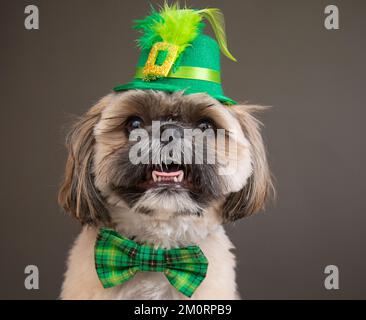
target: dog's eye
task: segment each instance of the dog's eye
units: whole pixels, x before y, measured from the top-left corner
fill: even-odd
[[[215,127],[212,121],[213,120],[207,119],[203,119],[199,121],[197,127],[202,131],[204,131],[208,129],[214,129]]]
[[[136,116],[132,116],[134,117],[130,117],[126,122],[126,128],[128,132],[130,132],[136,129],[140,129],[143,125],[143,121],[140,117]]]

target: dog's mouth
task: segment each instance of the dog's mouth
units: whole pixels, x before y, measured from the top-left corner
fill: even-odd
[[[185,188],[189,189],[193,187],[191,171],[189,166],[185,166],[177,164],[166,164],[162,163],[162,164],[158,166],[154,165],[151,169],[148,170],[145,180],[140,183],[139,187],[146,189],[157,187],[166,187]]]

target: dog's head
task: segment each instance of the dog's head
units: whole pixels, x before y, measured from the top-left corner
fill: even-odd
[[[169,94],[164,92],[135,90],[122,93],[109,95],[104,98],[76,122],[68,137],[67,144],[69,151],[64,181],[59,192],[59,203],[64,209],[72,214],[84,224],[102,224],[110,222],[110,209],[123,208],[135,215],[149,215],[159,219],[173,218],[177,216],[200,216],[208,213],[208,208],[213,208],[220,213],[223,222],[232,221],[251,214],[261,209],[272,187],[271,180],[262,139],[259,130],[259,123],[252,115],[258,108],[254,106],[243,105],[227,106],[204,94],[184,95],[180,93]]]

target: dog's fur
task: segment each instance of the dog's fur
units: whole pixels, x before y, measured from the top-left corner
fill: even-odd
[[[193,295],[191,299],[238,299],[235,277],[235,258],[231,251],[233,246],[224,231],[223,224],[249,215],[263,208],[266,199],[272,188],[271,180],[258,122],[252,115],[261,107],[249,105],[225,106],[205,94],[185,95],[181,92],[169,94],[164,92],[132,90],[122,93],[111,94],[105,97],[76,122],[68,137],[67,144],[69,151],[65,176],[59,195],[60,205],[78,219],[84,226],[71,251],[61,294],[62,299],[186,299],[167,280],[161,272],[140,272],[131,280],[114,288],[104,289],[97,276],[94,264],[94,246],[99,226],[111,227],[126,237],[133,237],[135,241],[165,248],[171,248],[195,244],[200,247],[209,261],[208,272],[205,279]],[[150,130],[153,119],[172,124],[172,118],[177,126],[194,129],[201,118],[209,119],[218,127],[226,130],[226,141],[235,140],[237,146],[236,155],[226,148],[222,151],[216,147],[217,164],[189,165],[192,176],[192,187],[175,190],[160,188],[142,189],[138,186],[152,167],[148,165],[132,165],[128,158],[129,151],[133,146],[125,129],[127,119],[137,115],[144,120],[146,130]],[[230,169],[226,175],[218,175],[218,168]]]

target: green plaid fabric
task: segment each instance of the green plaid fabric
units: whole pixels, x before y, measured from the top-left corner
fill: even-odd
[[[95,265],[98,276],[104,288],[112,287],[123,283],[129,280],[139,271],[146,271],[163,272],[171,284],[179,291],[186,296],[191,297],[194,292],[206,276],[208,262],[201,249],[197,246],[190,246],[182,248],[166,249],[156,248],[146,245],[141,245],[123,236],[111,229],[102,228],[97,238],[95,246]]]

